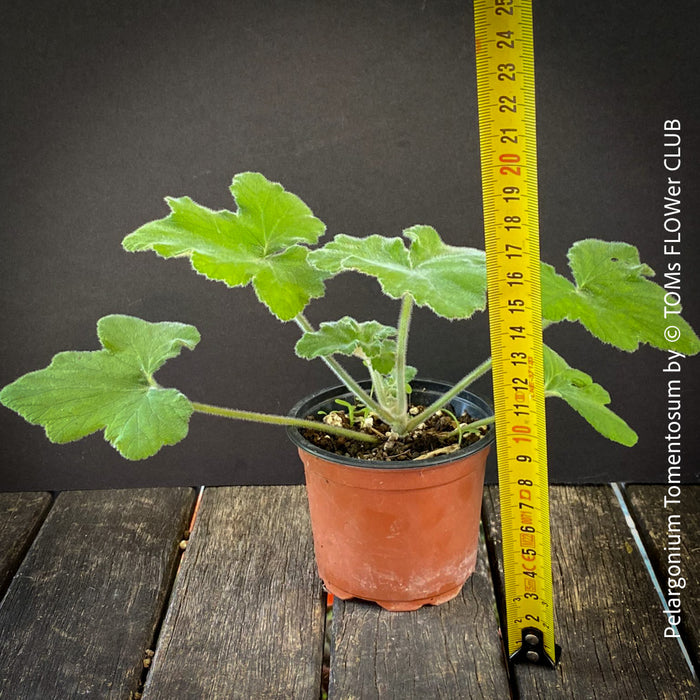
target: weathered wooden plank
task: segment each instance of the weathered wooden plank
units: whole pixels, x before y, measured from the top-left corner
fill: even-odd
[[[207,488],[202,500],[144,690],[144,700],[181,700],[251,698],[318,698],[320,692],[325,611],[324,595],[316,573],[305,490],[301,486]]]
[[[664,624],[661,605],[612,489],[608,486],[552,486],[550,493],[556,639],[563,649],[562,660],[556,671],[520,664],[515,666],[514,677],[521,698],[655,698],[673,700],[698,697],[698,690],[676,641],[664,637]],[[502,573],[497,488],[487,488],[486,506],[491,527],[489,534],[499,555],[499,567]]]
[[[509,698],[510,693],[498,625],[493,587],[486,550],[482,542],[476,569],[458,597],[440,606],[427,606],[415,611],[401,613],[389,612],[373,604],[352,600],[334,602],[331,642],[331,660],[329,700],[351,699],[368,700],[375,698],[404,700],[434,698]]]
[[[0,599],[6,588],[10,579],[17,569],[21,560],[25,554],[49,509],[52,499],[50,493],[1,493],[0,498]]]
[[[61,492],[10,586],[0,609],[0,697],[29,700],[80,697],[125,699],[138,689],[145,651],[152,641],[170,585],[179,550],[178,545],[189,522],[195,494],[192,489],[148,489],[124,491]]]
[[[675,487],[669,492],[668,486],[635,485],[626,487],[626,494],[640,534],[658,578],[663,592],[669,602],[668,613],[664,613],[664,622],[677,623],[673,616],[680,617],[679,629],[690,655],[697,667],[700,663],[700,485],[686,485]]]

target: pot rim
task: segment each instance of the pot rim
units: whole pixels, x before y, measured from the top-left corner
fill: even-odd
[[[287,435],[294,445],[308,453],[330,462],[352,467],[371,470],[418,470],[433,466],[448,464],[468,457],[492,445],[495,440],[495,430],[493,426],[488,427],[488,432],[477,441],[462,449],[448,454],[420,460],[394,461],[367,460],[339,455],[322,449],[305,439],[297,427],[287,426]],[[303,417],[313,412],[314,407],[336,398],[354,397],[345,385],[337,385],[319,390],[300,400],[288,414],[293,417]],[[454,400],[462,401],[468,404],[470,411],[476,409],[478,419],[493,415],[493,408],[489,402],[467,390],[463,390]],[[411,384],[414,391],[438,392],[443,393],[451,388],[453,384],[442,380],[422,379],[414,379]],[[371,380],[364,380],[358,383],[364,388],[370,388]]]

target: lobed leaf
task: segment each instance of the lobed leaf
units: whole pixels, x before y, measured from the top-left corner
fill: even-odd
[[[361,238],[340,234],[322,248],[309,253],[309,261],[319,269],[334,274],[351,270],[375,277],[379,282],[384,293],[398,300],[409,293],[418,305],[430,307],[436,314],[450,319],[467,318],[486,307],[486,273],[484,252],[476,249],[446,245],[433,227],[418,225],[404,231],[404,235],[411,243],[408,249],[401,238],[387,238],[377,235]]]
[[[326,275],[307,263],[308,245],[316,243],[325,230],[325,226],[301,199],[257,173],[247,172],[234,176],[230,190],[237,204],[237,212],[211,210],[196,203],[188,197],[166,198],[172,213],[165,218],[148,223],[126,237],[122,245],[128,252],[152,250],[164,258],[189,256],[193,268],[210,279],[224,282],[231,287],[244,286],[252,283],[258,298],[281,320],[290,320],[303,310],[312,298],[323,296]]]
[[[306,359],[312,359],[319,356],[326,357],[336,354],[355,355],[370,363],[374,369],[383,374],[388,374],[394,366],[396,349],[396,328],[386,326],[375,321],[359,322],[347,315],[336,322],[322,322],[317,331],[305,332],[297,343],[295,349],[297,355]]]
[[[547,396],[555,396],[564,400],[600,433],[607,438],[627,446],[632,446],[638,441],[638,436],[625,421],[607,407],[611,399],[607,391],[601,386],[593,382],[592,378],[584,372],[570,367],[564,359],[545,344],[544,353],[545,392]]]
[[[696,354],[700,349],[700,340],[687,322],[678,315],[664,318],[664,288],[647,278],[654,276],[654,271],[640,260],[638,250],[631,244],[588,239],[574,243],[569,252],[569,262],[576,284],[557,274],[552,266],[543,264],[541,277],[543,319],[549,322],[578,321],[600,340],[627,351],[635,351],[641,343],[647,343],[659,349],[674,350],[685,355]],[[679,330],[679,338],[669,341],[664,334],[670,324]]]
[[[102,318],[98,323],[98,333],[103,349],[95,351],[70,351],[57,354],[48,367],[22,376],[0,392],[0,402],[21,415],[30,423],[43,426],[49,439],[57,444],[76,440],[103,429],[105,438],[127,459],[143,459],[156,453],[162,446],[175,444],[187,435],[189,418],[193,411],[190,401],[177,390],[160,388],[153,380],[153,374],[167,359],[177,356],[183,347],[193,350],[201,337],[194,326],[171,322],[151,323],[129,316],[113,315]]]

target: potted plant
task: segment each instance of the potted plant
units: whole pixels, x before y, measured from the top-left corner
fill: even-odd
[[[151,250],[165,258],[188,256],[196,272],[234,287],[252,285],[257,297],[279,321],[296,323],[302,332],[295,351],[302,358],[321,358],[342,384],[302,399],[289,415],[269,415],[199,403],[157,383],[155,373],[168,360],[197,345],[201,337],[194,326],[171,322],[154,323],[128,316],[114,315],[101,318],[96,326],[101,350],[58,353],[47,368],[24,375],[0,391],[0,401],[34,424],[42,424],[50,440],[63,444],[103,429],[105,437],[126,459],[143,459],[185,438],[192,412],[286,426],[304,462],[319,573],[329,590],[341,596],[367,598],[391,609],[406,610],[455,597],[475,565],[485,459],[494,437],[493,414],[486,401],[467,392],[470,383],[490,370],[490,360],[483,361],[453,385],[421,379],[406,360],[412,309],[421,305],[448,319],[466,319],[486,307],[485,253],[475,248],[448,246],[431,226],[412,226],[399,237],[337,235],[324,245],[317,244],[326,227],[300,199],[256,172],[236,175],[230,188],[237,205],[236,212],[210,210],[185,197],[167,200],[172,212],[165,218],[145,224],[122,241],[127,252]],[[566,320],[581,322],[596,338],[629,352],[642,343],[688,355],[700,351],[700,339],[680,316],[673,316],[678,336],[664,337],[664,289],[649,279],[653,273],[630,244],[589,239],[576,243],[568,253],[573,282],[542,264],[543,327]],[[330,279],[349,271],[375,277],[383,293],[401,303],[396,326],[345,317],[313,327],[303,312],[311,300],[321,298]],[[605,437],[631,447],[637,440],[635,432],[608,407],[610,395],[586,374],[569,366],[555,351],[545,345],[545,394],[565,400]],[[369,377],[359,382],[341,365],[341,356],[359,356]]]

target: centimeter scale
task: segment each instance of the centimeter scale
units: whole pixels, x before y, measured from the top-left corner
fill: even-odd
[[[559,650],[554,640],[552,576],[545,424],[538,211],[533,37],[531,0],[475,0],[476,57],[490,327],[491,337],[505,587],[508,656],[513,660],[555,666]]]

